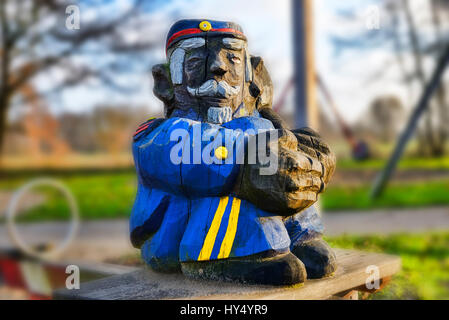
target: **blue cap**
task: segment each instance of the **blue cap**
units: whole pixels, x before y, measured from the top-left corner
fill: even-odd
[[[219,21],[203,19],[186,19],[177,21],[169,30],[166,41],[166,51],[174,44],[180,40],[193,37],[201,37],[217,35],[228,35],[246,40],[241,27],[237,24],[232,22]]]

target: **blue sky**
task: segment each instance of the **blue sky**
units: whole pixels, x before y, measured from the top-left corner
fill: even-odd
[[[364,50],[350,50],[338,51],[332,39],[334,35],[355,36],[366,28],[367,10],[380,0],[314,0],[315,40],[316,67],[327,83],[334,96],[340,111],[348,121],[352,122],[361,117],[372,99],[381,94],[393,94],[401,98],[406,106],[411,105],[416,97],[410,95],[399,82],[399,70],[393,66],[383,73],[377,82],[367,80],[395,59],[387,45]],[[275,88],[275,102],[292,73],[292,40],[290,0],[229,0],[225,1],[205,0],[174,0],[170,1],[149,1],[146,5],[145,17],[148,21],[147,29],[126,33],[130,40],[140,37],[149,37],[158,43],[154,50],[148,53],[156,63],[164,61],[164,44],[166,33],[174,21],[183,18],[203,18],[234,21],[240,24],[248,38],[250,53],[263,57],[272,77]],[[135,84],[136,90],[133,94],[125,94],[87,85],[81,85],[63,92],[57,102],[53,103],[53,109],[57,111],[83,111],[91,109],[94,105],[103,103],[148,105],[149,114],[162,110],[162,105],[152,94],[152,81],[149,70],[138,71],[131,77],[127,76],[124,81]],[[95,19],[101,14],[108,13],[115,14],[127,8],[130,0],[117,0],[115,1],[91,1],[105,3],[102,7],[86,5],[81,7],[81,22]],[[413,10],[421,10],[425,16],[426,0],[413,0],[412,4]],[[288,102],[288,107],[292,108],[291,98]],[[346,15],[351,15],[353,19],[345,19]],[[431,62],[426,64],[427,69],[431,68]],[[382,15],[380,21],[382,29]]]

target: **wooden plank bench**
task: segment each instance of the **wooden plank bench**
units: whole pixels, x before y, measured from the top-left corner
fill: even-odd
[[[332,277],[316,280],[307,280],[305,284],[286,287],[279,287],[255,285],[246,285],[231,283],[219,283],[212,281],[198,281],[189,279],[180,274],[164,274],[156,273],[147,268],[125,274],[100,279],[82,284],[80,290],[71,290],[61,289],[54,292],[54,298],[59,299],[191,299],[224,299],[228,300],[237,299],[357,299],[359,291],[369,293],[379,290],[388,282],[392,275],[400,270],[401,262],[399,257],[390,255],[349,250],[335,249],[338,262],[338,269]],[[373,265],[378,267],[380,288],[371,290],[367,289],[365,284],[369,275],[366,268]]]

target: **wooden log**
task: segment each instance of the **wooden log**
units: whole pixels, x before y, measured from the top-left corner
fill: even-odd
[[[60,299],[190,299],[326,299],[347,291],[358,290],[365,284],[369,275],[366,271],[367,266],[377,266],[379,271],[379,278],[383,279],[391,276],[400,270],[401,262],[399,257],[391,255],[339,249],[335,249],[338,262],[338,268],[334,275],[328,278],[313,280],[307,280],[304,284],[286,287],[280,287],[256,285],[247,285],[231,283],[219,283],[212,281],[198,281],[189,279],[180,274],[160,274],[148,269],[144,269],[129,273],[106,278],[82,284],[80,290],[58,290],[54,292],[54,298]]]

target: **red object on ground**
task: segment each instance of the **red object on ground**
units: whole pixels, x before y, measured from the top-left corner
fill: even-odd
[[[27,289],[26,284],[22,276],[20,268],[19,262],[14,260],[8,259],[4,259],[0,258],[0,272],[3,276],[3,279],[6,285],[11,287],[22,288]]]

